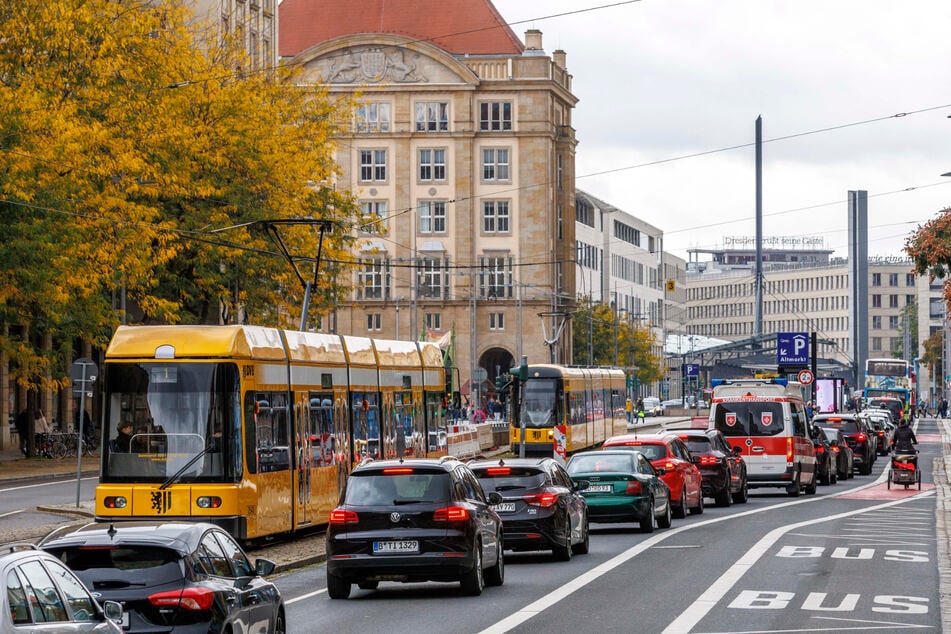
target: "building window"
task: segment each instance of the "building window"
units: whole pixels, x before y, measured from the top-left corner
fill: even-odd
[[[911,305],[915,303],[915,296],[913,295],[906,295],[906,305]]]
[[[881,295],[879,294],[874,294],[871,296],[872,306],[874,308],[881,308],[882,304]]]
[[[445,149],[435,149],[425,148],[419,150],[419,181],[446,181],[446,153]]]
[[[879,315],[875,315],[877,316],[872,316],[872,328],[875,329],[881,329],[882,327],[882,317]]]
[[[367,331],[380,331],[382,328],[382,315],[379,313],[367,313]]]
[[[906,286],[915,286],[916,282],[915,275],[914,273],[907,273],[906,276]]]
[[[502,101],[498,102],[484,102],[479,104],[480,114],[480,131],[508,131],[512,130],[512,103],[509,101]]]
[[[449,277],[448,268],[448,262],[440,258],[426,257],[422,257],[419,263],[417,277],[417,292],[419,297],[428,298],[440,298],[445,296]]]
[[[510,181],[510,161],[508,148],[483,148],[482,153],[482,180],[486,182],[506,182]]]
[[[889,286],[898,286],[898,278],[899,274],[897,273],[892,273],[890,274],[889,275]]]
[[[479,285],[479,293],[482,298],[512,298],[513,274],[513,267],[511,258],[506,256],[483,256],[480,262]]]
[[[489,313],[489,330],[504,330],[504,313]]]
[[[561,154],[558,154],[556,158],[556,175],[557,191],[563,191],[563,158]]]
[[[448,131],[448,114],[449,106],[448,102],[420,102],[415,105],[415,115],[416,119],[415,128],[416,132],[443,132]]]
[[[898,295],[889,295],[889,307],[892,308],[897,308],[898,306]]]
[[[872,350],[879,351],[882,349],[882,337],[872,337],[871,342],[871,346]]]
[[[360,231],[364,233],[379,235],[386,233],[387,207],[387,201],[361,201],[360,206],[361,210]]]
[[[622,222],[615,220],[614,223],[614,237],[635,246],[640,246],[640,231]]]
[[[872,276],[872,280],[871,285],[874,286],[881,286],[881,274],[879,273],[873,273]]]
[[[594,209],[587,200],[580,199],[576,201],[576,221],[593,228],[595,226],[594,215]]]
[[[893,316],[889,316],[889,328],[892,329],[898,329],[899,325],[899,317],[896,315],[891,315]]]
[[[361,264],[357,274],[358,280],[356,291],[358,299],[384,299],[387,294],[386,291],[389,275],[388,268],[384,261],[379,259],[364,260]]]
[[[442,330],[441,321],[441,313],[426,313],[425,318],[426,326],[428,330]]]
[[[356,105],[355,111],[355,118],[354,127],[356,132],[361,133],[387,133],[391,131],[390,103],[381,103],[369,102]]]
[[[360,180],[363,182],[385,182],[387,179],[386,158],[387,151],[383,149],[377,150],[360,150]]]
[[[419,233],[423,234],[440,233],[446,233],[446,201],[420,200],[418,211],[419,215]]]
[[[508,200],[483,200],[483,233],[510,233],[510,213]]]

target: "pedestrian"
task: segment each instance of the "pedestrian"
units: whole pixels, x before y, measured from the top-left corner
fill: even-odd
[[[645,422],[645,415],[643,398],[638,397],[636,405],[637,423],[641,423]]]
[[[15,425],[19,439],[21,453],[26,457],[28,457],[28,444],[29,424],[28,413],[25,408],[15,417]]]
[[[947,416],[948,404],[948,400],[942,397],[941,403],[939,407],[939,417],[943,419]]]

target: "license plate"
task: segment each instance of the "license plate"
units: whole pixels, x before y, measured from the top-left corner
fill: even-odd
[[[497,512],[502,513],[506,513],[515,512],[515,502],[505,502],[493,506],[492,508]]]
[[[377,541],[373,542],[373,554],[379,554],[419,553],[419,544],[417,540],[400,540],[398,541]]]
[[[587,492],[596,493],[609,492],[613,492],[613,485],[609,484],[592,484],[584,491]]]

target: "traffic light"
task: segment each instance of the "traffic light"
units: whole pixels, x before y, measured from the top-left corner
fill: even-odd
[[[513,377],[513,380],[517,380],[524,383],[528,377],[528,370],[527,359],[524,355],[520,365],[509,370],[509,374]]]
[[[499,397],[507,384],[506,378],[504,374],[500,374],[495,377],[495,385],[497,394]]]

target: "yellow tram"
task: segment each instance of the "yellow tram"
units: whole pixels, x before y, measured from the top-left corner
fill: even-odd
[[[96,518],[102,521],[144,519],[211,521],[228,529],[237,539],[248,540],[295,531],[325,523],[352,466],[364,458],[418,457],[446,454],[446,447],[431,441],[445,424],[445,371],[440,349],[433,343],[394,341],[236,325],[232,326],[123,326],[117,330],[106,352],[103,373],[103,440],[99,483],[96,493]]]
[[[518,411],[514,413],[510,425],[510,436],[512,451],[519,452],[522,444],[521,427],[525,427],[525,454],[553,455],[554,425],[564,423],[566,430],[566,454],[601,445],[610,436],[626,433],[625,390],[626,380],[623,370],[616,368],[580,367],[541,364],[528,366],[527,377],[521,387]]]

